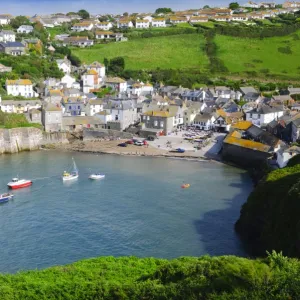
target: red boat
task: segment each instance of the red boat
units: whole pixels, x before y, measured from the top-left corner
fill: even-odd
[[[14,189],[18,189],[30,186],[32,185],[32,181],[30,180],[23,179],[13,178],[12,181],[7,184],[9,188]]]

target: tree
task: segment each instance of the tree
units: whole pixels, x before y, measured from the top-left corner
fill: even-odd
[[[238,3],[237,2],[233,2],[229,4],[229,7],[231,10],[235,10],[239,8],[240,7]]]
[[[30,25],[30,21],[26,18],[28,17],[22,16],[19,16],[15,17],[15,18],[11,20],[10,24],[13,28],[17,29],[18,28],[22,25]]]
[[[71,62],[71,64],[77,67],[79,67],[81,64],[81,60],[76,56],[72,54],[68,56],[68,58]]]
[[[123,15],[124,17],[128,17],[129,15],[129,13],[128,12],[124,12]]]
[[[160,13],[164,14],[173,13],[172,9],[170,8],[160,8],[156,9],[155,13],[158,14],[162,14]]]
[[[204,7],[203,5],[203,9],[209,9],[211,7],[209,5],[205,5]]]
[[[90,17],[89,11],[88,13],[86,10],[82,9],[78,11],[78,15],[84,19],[89,19]]]
[[[117,74],[119,74],[123,72],[125,68],[125,61],[123,57],[117,57],[110,60],[110,62],[109,67],[111,72]]]
[[[107,71],[109,64],[109,60],[106,58],[104,58],[104,64]]]

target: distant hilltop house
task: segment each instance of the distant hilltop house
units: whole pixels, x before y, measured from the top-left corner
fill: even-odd
[[[63,44],[64,46],[69,45],[75,46],[82,47],[92,46],[94,43],[94,41],[89,39],[87,36],[79,36],[75,37],[73,36],[71,37],[66,38],[63,40]]]
[[[300,8],[300,2],[298,1],[285,1],[283,4],[283,8]]]
[[[149,20],[136,20],[136,28],[148,28],[150,27],[150,23]]]
[[[166,20],[163,18],[153,18],[151,22],[153,28],[154,27],[166,27]]]
[[[190,18],[189,22],[193,24],[194,23],[199,23],[208,22],[208,17],[204,16],[194,16]]]
[[[101,22],[97,24],[96,23],[96,28],[103,30],[110,30],[113,26],[111,22]]]
[[[170,22],[174,24],[187,23],[188,21],[186,17],[170,17]]]
[[[6,90],[8,95],[17,96],[21,96],[27,98],[37,97],[39,95],[33,90],[33,86],[31,80],[25,79],[19,79],[17,80],[6,80]]]
[[[20,42],[5,42],[7,43],[2,42],[1,44],[0,42],[0,52],[15,56],[25,55],[25,46]]]
[[[31,33],[33,30],[34,29],[33,26],[29,25],[21,25],[17,30],[17,32],[23,34],[21,33],[26,34]]]
[[[72,27],[72,31],[79,32],[86,31],[90,31],[92,30],[94,26],[93,22],[83,22],[79,23],[75,23]]]
[[[8,73],[12,71],[12,67],[8,67],[3,65],[4,64],[0,64],[0,73]]]
[[[0,42],[15,42],[15,38],[16,36],[14,32],[10,30],[4,30],[0,31]]]
[[[13,17],[11,15],[7,14],[1,14],[0,17],[0,25],[9,25],[11,20]]]
[[[117,23],[117,27],[120,28],[124,28],[122,29],[127,28],[133,28],[134,26],[132,22],[133,21],[127,20],[121,20]]]

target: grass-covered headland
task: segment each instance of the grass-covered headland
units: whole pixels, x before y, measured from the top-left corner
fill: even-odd
[[[261,260],[252,260],[230,256],[220,257],[181,258],[169,261],[163,259],[126,257],[122,258],[104,257],[80,261],[70,265],[55,267],[40,271],[31,271],[23,272],[13,275],[0,275],[0,299],[4,300],[11,299],[76,299],[80,300],[85,299],[300,299],[300,264],[298,260],[286,258],[274,252],[265,259]]]

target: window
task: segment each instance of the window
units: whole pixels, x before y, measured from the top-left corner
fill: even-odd
[[[78,109],[80,109],[80,106],[78,106]]]
[[[70,107],[69,105],[69,109],[72,109],[71,105]]]
[[[118,119],[118,115],[115,116],[115,121],[118,121],[119,117]]]
[[[154,122],[154,126],[158,126],[158,121],[156,119]]]
[[[150,120],[150,116],[148,116],[147,118],[148,122]]]
[[[162,120],[160,123],[160,127],[163,128],[164,126],[164,122]]]

